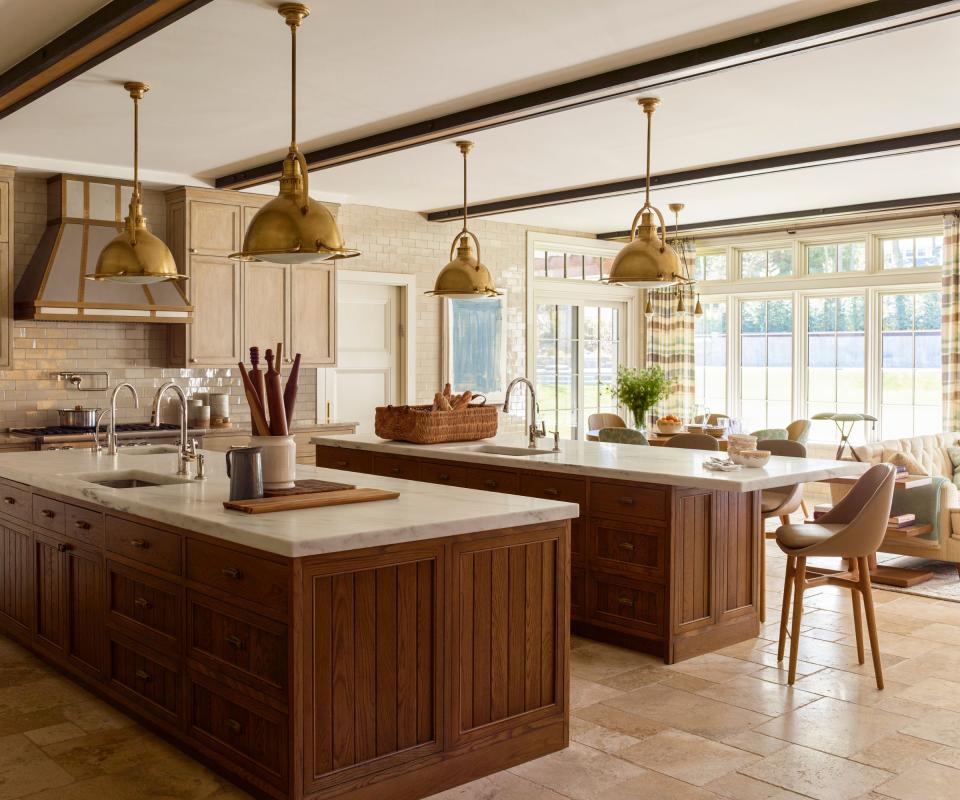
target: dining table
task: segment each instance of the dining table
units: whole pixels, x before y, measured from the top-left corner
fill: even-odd
[[[664,446],[675,434],[666,435],[654,432],[645,434],[647,438],[648,442],[651,446]],[[720,451],[726,451],[728,442],[727,436],[725,433],[723,436],[715,437]],[[599,429],[592,429],[587,431],[588,437],[588,441],[598,441],[599,433]]]

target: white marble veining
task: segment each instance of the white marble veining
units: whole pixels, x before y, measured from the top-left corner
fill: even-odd
[[[297,476],[398,491],[399,499],[357,504],[254,515],[223,509],[222,502],[229,497],[223,453],[206,452],[207,480],[138,488],[110,489],[80,479],[117,471],[152,473],[174,479],[176,454],[107,456],[89,450],[0,453],[0,477],[132,515],[290,557],[322,554],[574,518],[579,514],[577,504],[527,498],[297,465]]]
[[[417,456],[502,467],[617,479],[656,484],[741,492],[746,492],[838,477],[859,475],[868,467],[858,462],[772,457],[763,468],[746,468],[733,472],[714,472],[703,467],[704,460],[719,455],[714,452],[664,447],[578,441],[560,441],[561,453],[548,452],[529,456],[500,455],[477,451],[476,447],[487,444],[526,449],[526,438],[500,437],[484,441],[425,445],[386,441],[375,436],[352,434],[318,437],[310,440],[315,444],[376,451],[398,455]],[[551,440],[539,439],[536,447],[549,450]]]

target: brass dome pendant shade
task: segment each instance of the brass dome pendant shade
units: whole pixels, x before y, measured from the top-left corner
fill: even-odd
[[[253,218],[245,236],[241,252],[231,254],[231,258],[247,261],[262,261],[290,264],[315,262],[358,256],[360,251],[345,248],[339,229],[330,211],[319,202],[309,197],[309,175],[306,162],[296,141],[296,64],[296,32],[302,21],[310,12],[307,6],[295,3],[286,3],[277,8],[291,30],[291,141],[288,153],[283,162],[280,183],[279,196],[262,207]]]
[[[647,117],[646,170],[645,202],[635,216],[631,225],[631,240],[615,257],[610,273],[603,281],[609,283],[649,289],[663,288],[690,281],[683,271],[683,263],[680,256],[666,241],[666,225],[663,215],[650,201],[650,182],[652,115],[661,102],[658,98],[640,98],[638,102]],[[655,214],[659,225],[654,222]]]
[[[139,102],[150,88],[147,84],[139,82],[128,82],[123,85],[134,102],[134,184],[128,215],[124,220],[122,232],[109,242],[100,253],[94,273],[85,276],[88,280],[107,280],[139,284],[146,284],[187,278],[178,272],[173,255],[164,243],[147,229],[142,209],[138,171],[139,161]]]
[[[497,296],[501,294],[496,288],[489,270],[480,260],[480,244],[475,234],[468,229],[467,186],[467,156],[474,144],[469,141],[456,141],[456,145],[462,154],[463,158],[463,226],[451,245],[450,262],[438,273],[434,289],[425,294],[452,298],[469,299]],[[471,237],[476,247],[476,255],[474,255]]]

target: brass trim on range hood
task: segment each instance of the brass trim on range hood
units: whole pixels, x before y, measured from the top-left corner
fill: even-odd
[[[48,179],[47,210],[47,227],[16,289],[14,315],[16,320],[111,321],[180,324],[193,322],[193,310],[181,281],[141,284],[111,281],[89,281],[84,278],[93,268],[102,250],[116,235],[122,224],[122,214],[133,192],[133,182],[71,175],[57,175]]]

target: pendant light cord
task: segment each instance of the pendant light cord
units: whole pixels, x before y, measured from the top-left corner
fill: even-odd
[[[296,33],[299,25],[298,24],[290,24],[291,34],[291,142],[290,149],[294,152],[297,148],[296,126],[297,124],[297,42]]]
[[[650,171],[652,147],[652,122],[653,108],[648,106],[645,110],[647,121],[646,158],[645,195],[645,206],[650,206],[650,192],[651,180]]]
[[[133,138],[134,156],[133,160],[134,172],[134,184],[128,219],[130,240],[131,246],[136,246],[136,233],[137,221],[136,217],[139,212],[140,204],[139,159],[139,99],[136,94],[132,94],[134,109],[134,134]]]
[[[467,199],[468,195],[467,182],[468,178],[467,159],[468,152],[465,148],[462,152],[463,154],[463,232],[466,233],[468,229],[468,210]]]

